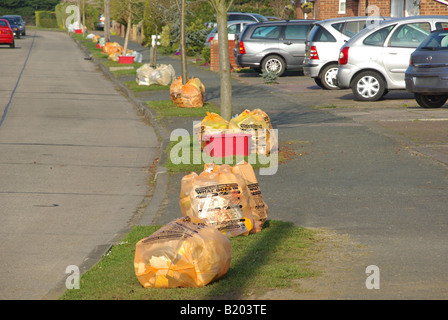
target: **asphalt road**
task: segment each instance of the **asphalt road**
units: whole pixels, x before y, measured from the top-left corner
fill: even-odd
[[[54,289],[65,285],[65,280],[72,272],[66,273],[66,267],[76,265],[82,273],[87,269],[125,232],[144,201],[148,191],[148,168],[158,153],[158,142],[152,127],[148,126],[138,114],[135,108],[95,66],[91,61],[85,60],[82,52],[65,32],[30,31],[27,36],[16,41],[16,50],[0,46],[0,114],[2,118],[0,125],[0,262],[0,299],[35,299],[56,298],[60,291]]]

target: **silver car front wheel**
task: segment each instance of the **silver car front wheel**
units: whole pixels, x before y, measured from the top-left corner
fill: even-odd
[[[354,94],[356,99],[362,101],[377,101],[383,96],[386,89],[384,80],[378,73],[371,71],[367,71],[361,73],[355,77],[352,83],[352,90]]]

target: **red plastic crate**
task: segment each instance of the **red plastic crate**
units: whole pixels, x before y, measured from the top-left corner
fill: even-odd
[[[82,29],[75,29],[75,33],[78,34],[82,34]]]
[[[251,135],[244,133],[225,133],[227,134],[205,135],[204,134],[203,139],[206,143],[206,152],[208,156],[217,157],[223,157],[240,155],[247,156],[249,155],[249,144]]]
[[[119,63],[122,64],[133,64],[134,62],[134,56],[119,56]]]

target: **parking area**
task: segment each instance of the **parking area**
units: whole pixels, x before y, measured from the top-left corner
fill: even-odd
[[[429,156],[443,163],[448,165],[448,104],[439,109],[425,109],[419,106],[412,93],[402,90],[391,91],[380,100],[373,102],[361,102],[355,100],[351,89],[337,90],[324,90],[317,86],[312,78],[305,76],[300,72],[288,72],[283,76],[278,78],[278,84],[265,84],[261,76],[255,72],[235,73],[234,77],[243,82],[259,86],[278,93],[302,105],[322,110],[338,116],[346,117],[371,128],[399,141],[406,148],[412,148],[415,152]]]

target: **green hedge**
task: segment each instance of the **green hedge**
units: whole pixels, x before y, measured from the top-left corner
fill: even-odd
[[[49,28],[57,28],[58,26],[55,12],[49,11],[36,11],[35,14],[36,22],[36,26],[40,27]]]

